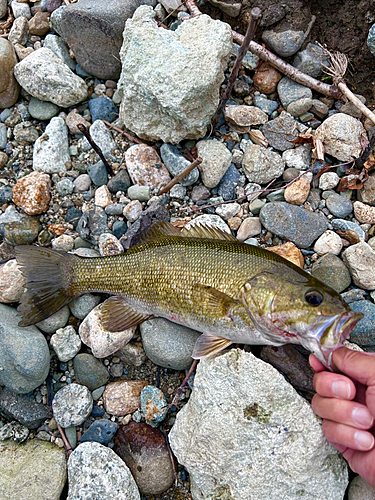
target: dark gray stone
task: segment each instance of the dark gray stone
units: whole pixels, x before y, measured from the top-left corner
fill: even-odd
[[[329,62],[323,54],[323,50],[320,46],[315,44],[309,43],[305,49],[297,53],[294,58],[293,65],[295,67],[301,71],[315,78],[319,77],[322,73],[322,63],[329,67]]]
[[[0,185],[0,205],[11,202],[13,198],[13,191],[11,187],[9,186]]]
[[[311,89],[292,80],[287,77],[283,77],[279,82],[277,88],[278,94],[283,106],[286,108],[289,104],[298,100],[307,98],[312,99],[312,93]]]
[[[90,209],[83,213],[77,225],[77,231],[82,239],[94,244],[98,243],[101,234],[106,233],[111,233],[107,225],[107,216],[105,212],[101,207],[95,206],[96,208]]]
[[[280,151],[284,151],[295,147],[295,143],[292,142],[298,137],[299,133],[297,126],[297,122],[286,112],[282,112],[280,116],[270,121],[261,127],[261,130],[271,146]]]
[[[84,385],[91,391],[106,384],[109,379],[109,374],[102,362],[91,355],[86,353],[75,355],[74,362],[74,369],[77,383]]]
[[[29,429],[35,429],[42,425],[45,420],[52,417],[52,411],[48,406],[38,403],[36,403],[32,396],[23,395],[17,394],[5,387],[0,394],[0,413],[10,420],[16,420]]]
[[[108,175],[107,170],[103,162],[99,161],[93,165],[90,165],[87,169],[87,173],[90,177],[90,178],[94,185],[99,186],[97,187],[107,184],[108,180]]]
[[[92,442],[94,441],[107,446],[114,436],[118,429],[118,425],[116,423],[106,419],[99,419],[101,420],[96,420],[82,436],[79,442]]]
[[[160,154],[165,166],[172,176],[174,177],[191,164],[191,162],[184,157],[180,152],[177,146],[171,144],[165,143],[160,147]],[[198,180],[199,176],[199,170],[196,168],[191,172],[183,179],[179,183],[183,186],[189,186],[193,184]]]
[[[89,107],[92,118],[92,123],[99,119],[104,120],[111,122],[115,120],[118,116],[118,108],[114,104],[111,99],[105,96],[102,96],[89,100]]]
[[[270,31],[264,31],[262,35],[262,39],[271,49],[279,55],[283,57],[288,57],[294,54],[299,50],[303,43],[305,38],[303,31],[285,30],[287,31],[277,32],[269,30]]]
[[[236,195],[235,188],[237,187],[241,174],[233,163],[232,164],[222,178],[218,186],[217,187],[218,191],[218,195],[222,197],[226,201],[235,199],[237,197]]]
[[[121,169],[118,173],[113,176],[108,182],[107,186],[110,192],[114,194],[115,194],[119,191],[126,192],[127,190],[131,185],[132,184],[128,173],[126,169]]]
[[[308,211],[303,208],[283,202],[272,202],[266,204],[261,210],[259,215],[261,223],[265,228],[281,238],[291,241],[301,248],[308,248],[328,227],[328,221],[323,215]]]

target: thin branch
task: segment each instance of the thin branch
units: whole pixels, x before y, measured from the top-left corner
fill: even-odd
[[[187,176],[192,170],[202,163],[202,158],[198,158],[189,165],[182,171],[177,175],[165,186],[158,192],[158,195],[164,194],[168,192],[171,188],[181,180]]]
[[[142,141],[136,138],[110,123],[105,120],[103,120],[104,124],[109,127],[113,129],[119,133],[123,135],[131,141],[138,144],[147,143],[146,141]]]
[[[174,477],[174,482],[176,488],[178,485],[178,477],[176,469],[175,464],[174,456],[172,450],[170,446],[169,440],[167,432],[162,430],[162,434],[164,435],[165,441],[168,451],[172,466]]]
[[[112,168],[109,164],[100,148],[93,140],[87,128],[82,124],[78,124],[77,126],[78,128],[86,138],[89,143],[94,150],[98,155],[107,169],[108,173],[113,173]]]
[[[69,457],[73,451],[64,431],[62,427],[56,422],[57,427],[59,431],[63,441],[67,456],[69,459]]]

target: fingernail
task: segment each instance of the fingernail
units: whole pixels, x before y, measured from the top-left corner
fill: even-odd
[[[354,435],[354,437],[355,441],[358,446],[359,447],[364,450],[368,450],[372,448],[374,444],[374,437],[370,434],[368,432],[356,431]]]
[[[350,386],[346,381],[340,380],[341,381],[337,381],[333,382],[331,387],[332,389],[333,394],[341,398],[348,399],[350,398]]]
[[[373,422],[373,418],[368,409],[363,407],[355,407],[352,412],[352,416],[353,420],[354,421],[359,424],[365,426],[371,426]]]

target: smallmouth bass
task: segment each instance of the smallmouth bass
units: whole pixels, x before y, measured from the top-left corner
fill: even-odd
[[[198,359],[213,355],[232,343],[281,345],[287,343],[300,344],[315,354],[329,369],[333,369],[331,353],[345,341],[363,314],[352,311],[337,292],[279,255],[260,248],[242,243],[218,229],[205,226],[194,226],[189,230],[179,231],[169,223],[158,222],[142,238],[141,243],[129,249],[126,254],[108,257],[86,258],[33,246],[15,247],[17,261],[26,279],[26,291],[21,299],[19,309],[22,319],[19,324],[25,326],[36,323],[48,317],[79,295],[90,292],[106,293],[113,295],[103,304],[102,315],[103,327],[109,331],[122,331],[153,317],[162,317],[202,332],[196,343],[192,357]]]

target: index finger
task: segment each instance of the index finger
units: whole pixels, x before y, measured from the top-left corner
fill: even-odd
[[[339,370],[340,372],[361,383],[366,386],[375,386],[375,353],[368,353],[356,351],[344,347],[340,347],[333,352],[333,361]]]

